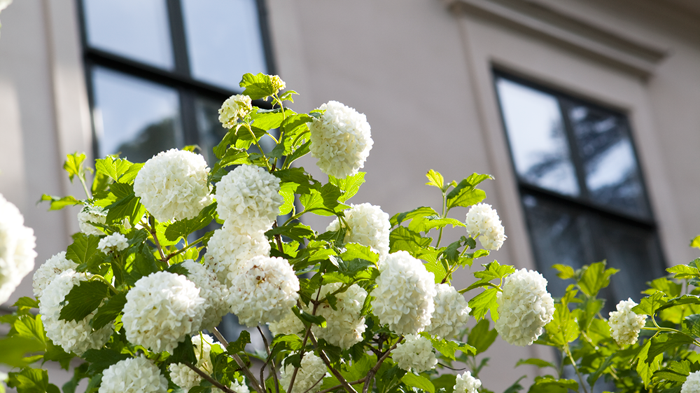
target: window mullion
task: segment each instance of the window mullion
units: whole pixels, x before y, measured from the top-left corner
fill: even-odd
[[[586,175],[584,166],[579,153],[578,146],[571,122],[568,115],[568,106],[560,97],[556,97],[558,102],[563,125],[567,138],[570,154],[570,158],[574,166],[574,168],[577,178],[580,191],[580,197],[582,200],[589,201],[590,197],[586,182]]]
[[[177,73],[188,76],[190,75],[190,70],[188,53],[185,32],[182,8],[179,0],[167,0],[167,6],[169,17],[174,60],[175,60],[175,68]]]

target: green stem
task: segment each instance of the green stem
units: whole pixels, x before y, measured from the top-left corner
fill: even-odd
[[[446,194],[443,190],[442,195],[442,208],[441,217],[442,219],[446,218],[446,212],[447,214],[446,207]],[[439,231],[439,235],[437,241],[436,248],[439,248],[440,246],[442,236],[444,227],[440,227]]]
[[[78,177],[81,183],[85,193],[87,197],[87,199],[91,199],[92,197],[90,193],[86,184],[85,179],[84,173],[81,167],[81,171],[78,176]]]
[[[271,173],[273,170],[271,166],[270,167],[269,161],[266,156],[264,151],[259,143],[259,142],[248,123],[245,123],[244,125],[251,135],[253,139],[255,144],[258,148],[265,162],[267,168]]]
[[[205,236],[202,236],[186,246],[179,250],[169,254],[165,257],[165,261],[167,262],[168,261],[172,258],[186,251],[192,247],[193,246],[202,241],[203,241],[204,237]]]
[[[581,387],[582,387],[585,393],[589,393],[588,392],[585,386],[585,383],[577,367],[576,368],[576,363],[570,351],[568,344],[564,347],[564,348],[567,355],[572,364],[573,367],[579,379]]]

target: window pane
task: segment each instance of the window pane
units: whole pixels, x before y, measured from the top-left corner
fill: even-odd
[[[636,159],[627,129],[625,120],[621,116],[582,105],[574,104],[568,104],[568,112],[586,175],[586,182],[592,201],[638,216],[649,216],[648,207]]]
[[[245,73],[267,72],[256,0],[183,0],[182,2],[191,72],[195,78],[211,83],[238,90],[241,76]]]
[[[199,131],[200,143],[204,156],[211,166],[215,161],[216,158],[212,150],[223,138],[227,130],[223,128],[218,119],[218,111],[221,106],[221,102],[214,100],[201,97],[197,97],[195,104],[197,123]]]
[[[173,68],[173,61],[172,48],[165,0],[111,0],[83,0],[86,21],[87,39],[90,46],[154,65],[163,68]]]
[[[558,103],[555,97],[499,77],[497,85],[505,126],[511,147],[516,170],[521,179],[534,185],[566,195],[577,196],[580,192],[574,168],[569,155],[569,149]]]
[[[179,114],[179,100],[177,92],[173,89],[108,69],[95,67],[93,73],[95,124],[99,147],[99,156],[121,152],[121,157],[126,157],[133,162],[144,162],[159,152],[175,147],[182,146],[182,138]]]

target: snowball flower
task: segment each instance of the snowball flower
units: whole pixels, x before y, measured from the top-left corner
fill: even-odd
[[[211,336],[204,334],[201,335],[197,334],[191,338],[197,360],[196,367],[210,375],[213,371],[213,365],[211,361],[211,347],[214,341]],[[170,375],[173,382],[187,392],[193,387],[199,385],[202,377],[189,367],[182,363],[179,363],[170,365]]]
[[[696,393],[700,392],[700,371],[696,371],[690,373],[681,388],[681,393]]]
[[[34,267],[36,238],[32,229],[25,226],[23,217],[17,207],[0,195],[0,305],[8,300],[11,295],[24,277],[32,271]]]
[[[66,258],[66,252],[64,251],[51,257],[37,269],[33,276],[33,292],[36,298],[40,298],[45,288],[59,275],[65,271],[71,269],[75,270],[77,268],[78,264]]]
[[[218,280],[228,286],[230,286],[231,282],[241,271],[246,262],[256,256],[269,256],[271,247],[265,235],[263,230],[247,232],[242,228],[230,224],[226,222],[222,228],[215,230],[207,245],[207,252],[203,258],[206,268],[217,275]]]
[[[203,265],[192,260],[187,260],[181,265],[188,270],[188,274],[187,279],[195,284],[200,291],[200,295],[205,301],[204,305],[205,309],[201,327],[201,329],[211,330],[220,324],[222,317],[229,312],[229,307],[227,303],[228,294],[228,289],[218,281],[215,274],[207,270]]]
[[[388,325],[391,330],[400,335],[420,333],[429,324],[434,310],[434,298],[436,294],[434,282],[434,274],[428,272],[421,261],[413,257],[407,251],[398,251],[393,254],[389,254],[380,267],[380,274],[376,282],[377,286],[372,293],[375,298],[372,302],[373,312],[383,325]]]
[[[200,289],[191,281],[181,275],[160,271],[139,279],[131,290],[127,293],[122,320],[128,341],[135,345],[141,345],[156,352],[166,351],[171,353],[177,345],[193,332],[199,331],[205,310],[205,300],[200,295]]]
[[[438,361],[433,351],[432,343],[426,338],[422,336],[413,334],[408,334],[403,342],[398,344],[396,348],[392,353],[392,357],[400,368],[410,372],[412,370],[419,373],[433,369],[437,365]]]
[[[631,345],[637,342],[639,331],[645,325],[646,315],[638,315],[631,309],[637,305],[631,298],[626,301],[621,301],[616,305],[617,311],[609,312],[609,324],[612,336],[619,345]]]
[[[267,324],[274,337],[280,334],[287,335],[293,334],[297,334],[304,330],[304,325],[298,317],[290,309],[280,320],[276,322],[271,322]]]
[[[244,118],[249,113],[252,111],[251,98],[247,95],[238,94],[230,97],[226,100],[224,102],[219,110],[219,120],[223,127],[230,129],[236,126],[238,119]]]
[[[303,393],[308,391],[308,393],[315,393],[319,391],[322,384],[320,381],[326,374],[326,367],[322,359],[313,353],[305,353],[300,363],[300,367],[296,376],[294,385],[290,393]],[[286,390],[289,386],[295,367],[290,363],[285,366],[281,373],[280,382]]]
[[[354,109],[335,101],[330,101],[318,108],[325,111],[320,117],[309,124],[311,144],[310,149],[311,155],[318,159],[317,165],[323,173],[338,178],[343,178],[356,174],[364,165],[373,144],[370,128],[365,115],[359,113]]]
[[[79,356],[89,349],[99,349],[107,342],[113,330],[113,325],[109,324],[94,332],[90,326],[90,322],[96,313],[96,310],[89,314],[85,318],[75,321],[59,320],[60,314],[65,298],[75,286],[89,279],[91,275],[84,273],[78,273],[70,268],[57,276],[45,287],[39,300],[41,317],[47,337],[51,339],[55,344],[60,346],[67,352],[73,352]]]
[[[500,249],[506,239],[503,226],[496,210],[492,208],[489,204],[480,203],[471,207],[466,216],[466,229],[468,234],[474,237],[480,235],[479,239],[483,247],[490,250],[496,250]]]
[[[497,293],[497,299],[499,318],[495,323],[495,327],[500,336],[510,344],[521,346],[531,345],[543,332],[544,326],[552,320],[554,311],[554,301],[546,289],[547,281],[539,272],[521,269],[506,277],[502,287],[502,292]]]
[[[159,221],[164,222],[174,220],[190,219],[196,217],[204,207],[211,203],[212,199],[207,181],[209,170],[203,156],[187,151],[174,149],[160,153],[148,160],[140,170],[134,181],[134,191],[136,196],[141,198],[141,204]]]
[[[99,241],[98,245],[98,249],[104,253],[108,253],[122,251],[128,247],[128,242],[126,237],[120,233],[116,232],[107,236]]]
[[[216,195],[218,216],[229,224],[250,232],[262,230],[268,230],[276,219],[280,207],[284,201],[283,197],[279,194],[280,188],[280,180],[276,177],[260,167],[248,165],[241,165],[223,177],[217,185]]]
[[[275,93],[276,93],[286,88],[286,83],[277,75],[271,75],[270,77],[271,83],[273,87],[276,91]]]
[[[107,215],[107,213],[101,206],[93,206],[87,205],[77,215],[80,231],[87,235],[103,236],[105,232],[91,224],[94,223],[105,224]]]
[[[458,292],[455,288],[448,284],[436,284],[435,287],[437,293],[434,299],[435,307],[435,311],[433,312],[430,325],[426,328],[426,332],[441,339],[449,339],[459,333],[466,324],[471,310],[463,295]]]
[[[477,393],[482,384],[480,380],[475,378],[471,375],[470,371],[466,371],[466,372],[456,377],[456,382],[454,388],[454,393]]]
[[[145,357],[139,357],[122,360],[112,365],[103,372],[101,384],[98,393],[166,393],[168,390],[168,383],[166,378],[161,373],[158,367]]]
[[[319,338],[323,338],[329,343],[340,347],[344,349],[348,349],[355,344],[362,341],[362,335],[366,329],[365,322],[365,318],[360,314],[367,295],[366,291],[358,285],[353,284],[344,292],[336,293],[336,310],[333,310],[328,302],[322,303],[317,310],[317,315],[323,316],[326,320],[326,328],[316,325],[311,326],[313,333]],[[322,286],[319,298],[324,298],[327,294],[335,292],[342,287],[342,283],[333,283]]]
[[[375,206],[367,203],[356,205],[351,205],[350,209],[344,211],[345,217],[345,221],[348,225],[347,232],[344,239],[344,243],[357,243],[365,246],[369,246],[372,250],[378,253],[380,257],[380,261],[384,259],[389,252],[390,223],[388,214],[381,210],[380,206]],[[337,231],[340,227],[340,221],[336,219],[327,226],[326,231]]]
[[[232,312],[238,317],[241,324],[251,327],[266,323],[279,321],[295,305],[298,298],[299,281],[288,261],[282,258],[258,256],[248,261],[242,273],[234,279],[230,288],[230,295],[228,301]]]
[[[250,393],[250,391],[246,384],[234,380],[228,387],[236,393]]]

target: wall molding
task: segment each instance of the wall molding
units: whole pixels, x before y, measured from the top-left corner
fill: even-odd
[[[657,66],[669,53],[668,49],[639,39],[630,35],[609,28],[593,20],[582,17],[567,9],[565,5],[555,4],[541,0],[445,0],[449,9],[457,15],[464,14],[480,16],[521,29],[562,45],[581,51],[643,77],[649,77],[653,75]]]

